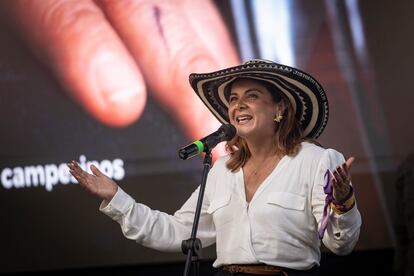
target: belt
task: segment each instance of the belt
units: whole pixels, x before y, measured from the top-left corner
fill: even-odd
[[[239,265],[233,264],[235,265],[225,265],[221,267],[220,268],[227,272],[232,273],[243,273],[261,275],[279,275],[288,276],[287,272],[283,268],[274,266],[266,265]]]

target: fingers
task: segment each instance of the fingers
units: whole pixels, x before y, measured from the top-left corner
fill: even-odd
[[[80,185],[88,191],[93,194],[98,194],[99,187],[95,182],[95,176],[92,175],[88,173],[81,168],[76,161],[71,161],[71,162],[67,164],[70,170],[70,172],[75,178],[78,181]],[[94,170],[97,170],[96,166]]]
[[[125,126],[136,120],[142,112],[146,99],[144,80],[135,62],[100,9],[90,0],[77,1],[55,0],[29,1],[15,0],[2,3],[11,14],[8,18],[15,21],[10,23],[16,26],[32,49],[38,53],[44,62],[51,67],[68,90],[69,94],[97,119],[112,126]]]
[[[355,160],[355,158],[354,157],[350,157],[350,159],[349,157],[345,163],[346,166],[343,166],[345,171],[346,171],[347,175],[352,165]]]
[[[343,167],[338,166],[334,174],[336,179],[340,182],[342,182],[346,184],[349,184],[350,180],[349,176],[345,171]]]
[[[196,5],[194,4],[194,0],[178,0],[175,4],[180,5],[181,9],[185,14],[191,25],[197,37],[208,50],[210,54],[214,59],[217,65],[217,68],[212,70],[221,69],[233,65],[238,65],[239,61],[233,42],[230,38],[227,28],[215,7],[210,0],[198,1]]]
[[[116,193],[118,188],[117,184],[111,179],[107,177],[94,165],[90,167],[94,175],[88,173],[81,168],[75,161],[71,161],[71,162],[67,164],[71,173],[83,188],[84,188],[92,194],[97,196],[101,199],[110,201]],[[100,177],[104,176],[106,177]]]
[[[348,184],[349,184],[350,180],[350,169],[355,159],[354,157],[350,157],[346,162],[341,165],[343,166],[337,166],[335,173],[334,171],[334,176],[337,178],[338,182],[344,182]]]
[[[346,199],[350,192],[350,185],[351,177],[349,171],[350,168],[355,158],[351,157],[344,163],[341,166],[337,166],[335,172],[334,170],[333,175],[334,177],[332,181],[333,183],[333,193],[334,197],[337,201],[341,201],[345,199]]]
[[[190,138],[197,139],[217,129],[219,124],[193,92],[188,82],[188,77],[191,72],[206,72],[220,69],[225,66],[234,65],[238,63],[236,51],[230,42],[230,38],[218,13],[210,1],[198,1],[196,5],[191,1],[148,1],[138,0],[108,1],[97,1],[134,56],[155,96],[164,106],[168,111],[172,113],[183,127]]]
[[[95,176],[104,176],[104,175],[96,166],[92,164],[90,167],[90,168],[92,172]]]
[[[334,173],[334,175],[338,182],[340,183],[342,182],[346,184],[349,184],[351,179],[349,171],[351,166],[355,159],[354,157],[350,157],[346,162],[341,165],[343,166],[337,166],[336,170]]]
[[[336,178],[335,177],[332,181],[333,187],[333,197],[334,197],[336,201],[340,202],[347,198],[347,197],[349,194],[350,190],[350,186],[349,184],[345,184],[345,182],[340,181]]]
[[[67,164],[70,172],[81,185],[84,186],[87,184],[87,178],[89,174],[82,169],[78,164],[77,162],[73,161],[71,161],[71,162]]]
[[[349,191],[349,184],[341,180],[338,180],[338,178],[335,178],[332,180],[333,184],[334,190],[336,190],[336,192],[345,192]]]

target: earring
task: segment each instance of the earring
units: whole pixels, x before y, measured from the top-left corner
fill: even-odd
[[[283,116],[279,113],[275,116],[274,120],[275,122],[280,123],[283,118]]]

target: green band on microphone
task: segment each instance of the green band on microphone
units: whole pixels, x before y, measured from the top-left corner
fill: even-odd
[[[204,150],[204,146],[202,142],[198,140],[194,142],[195,143],[192,143],[196,145],[198,149],[198,153],[202,153]]]

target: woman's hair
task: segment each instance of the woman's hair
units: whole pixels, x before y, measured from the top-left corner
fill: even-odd
[[[283,100],[285,102],[286,108],[283,114],[283,119],[277,123],[275,121],[275,127],[274,140],[277,151],[285,155],[293,156],[297,154],[300,149],[300,145],[303,140],[302,135],[302,130],[299,122],[295,117],[295,113],[292,105],[278,89],[273,85],[266,81],[252,79],[264,86],[272,96],[275,103],[278,103]],[[242,137],[237,135],[227,143],[226,148],[230,154],[230,158],[227,162],[227,168],[233,172],[237,171],[239,168],[244,166],[251,156],[247,143]],[[229,91],[231,90],[231,86],[236,82],[234,80],[228,87]],[[236,81],[242,79],[240,78],[235,80]]]

